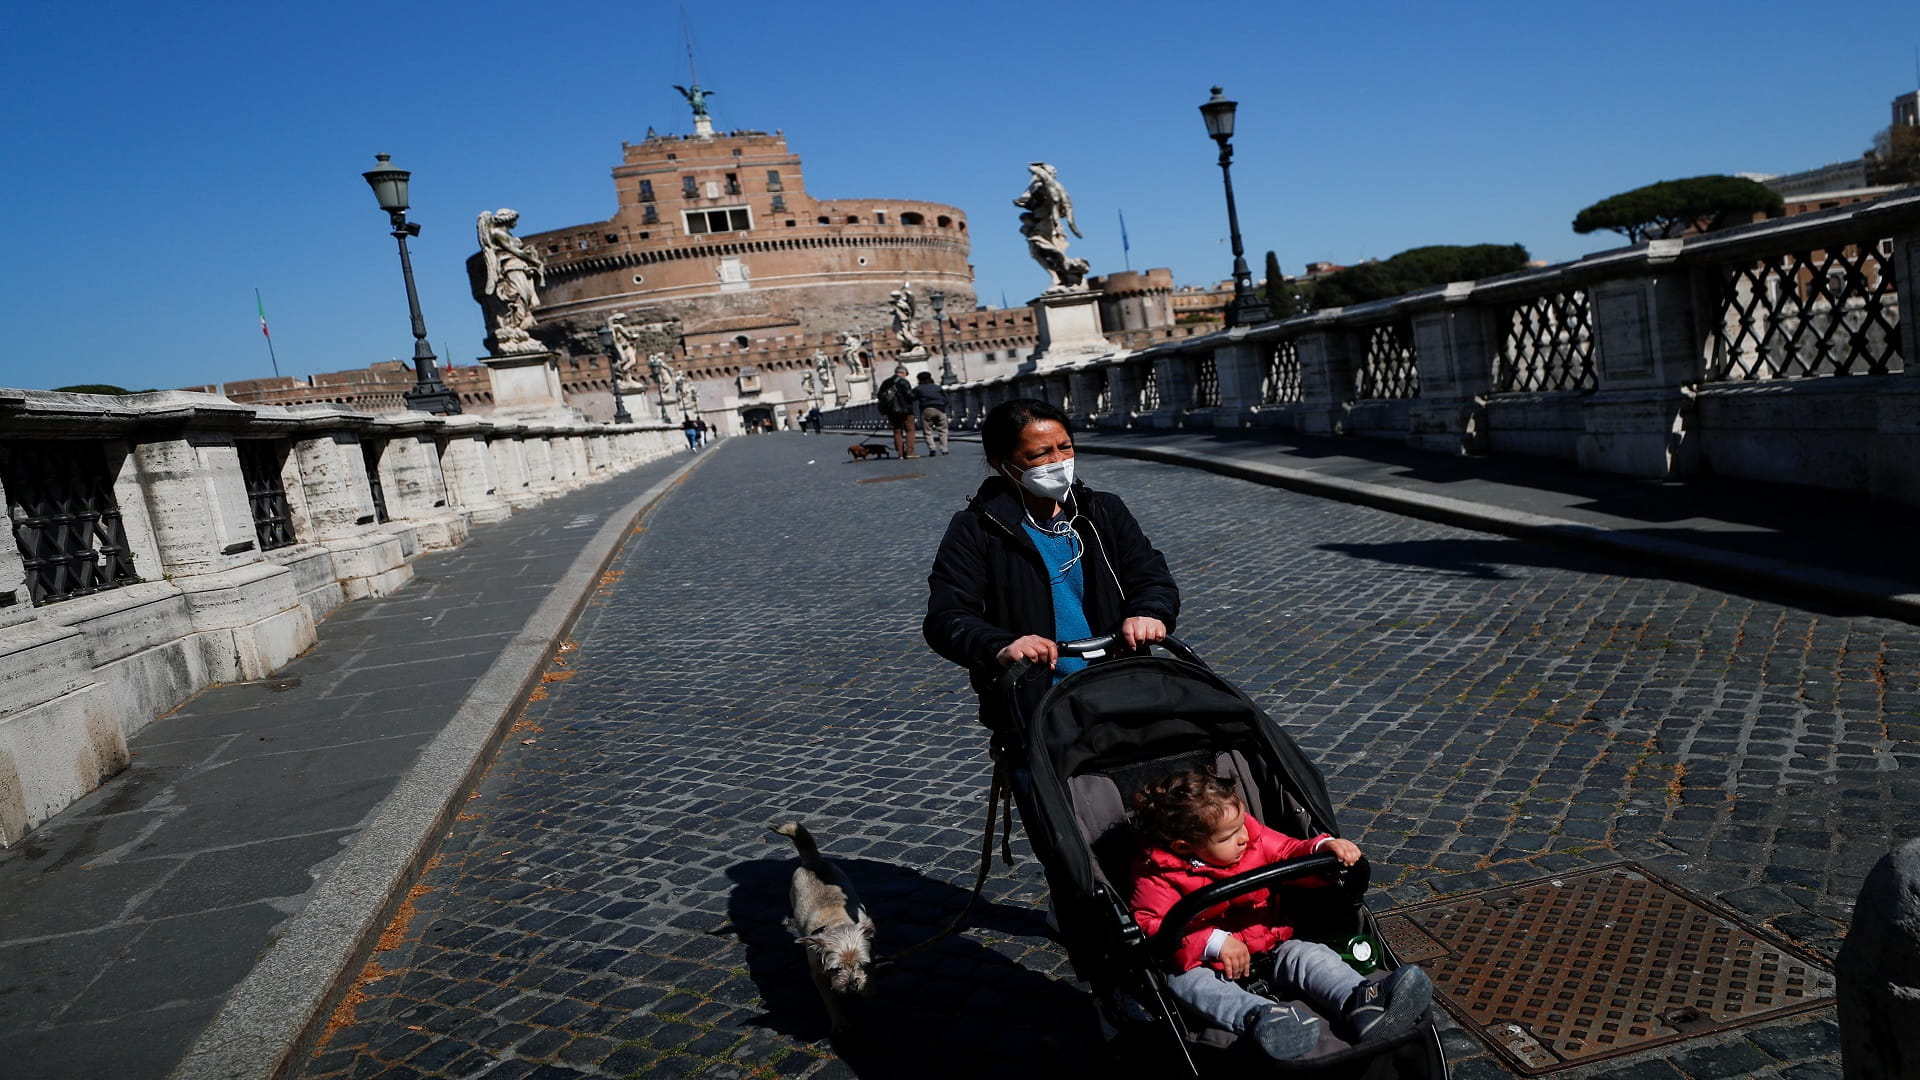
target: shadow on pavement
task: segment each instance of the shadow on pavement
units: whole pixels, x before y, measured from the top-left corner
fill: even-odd
[[[1883,614],[1868,603],[1849,602],[1846,598],[1817,590],[1791,591],[1761,582],[1693,573],[1676,568],[1594,554],[1525,539],[1509,538],[1474,538],[1362,543],[1323,543],[1315,549],[1375,562],[1423,569],[1475,582],[1515,580],[1514,568],[1531,567],[1628,578],[1656,577],[1761,602],[1785,604],[1818,614],[1845,617]],[[1655,530],[1646,535],[1666,535]]]
[[[1021,964],[1023,957],[1059,965],[1058,953],[1048,950],[1041,911],[986,901],[983,896],[969,915],[966,929],[927,951],[875,972],[870,997],[854,1003],[855,1032],[832,1038],[832,1051],[863,1080],[919,1080],[938,1076],[1057,1077],[1100,1066],[1105,1054],[1086,995],[1064,970],[1055,978]],[[757,1025],[804,1043],[828,1039],[828,1017],[813,988],[802,951],[785,925],[788,885],[797,860],[748,861],[727,871],[734,884],[728,903],[730,926],[744,947],[747,967],[766,1010]],[[946,926],[965,904],[969,889],[937,881],[906,867],[862,859],[836,858],[873,914],[878,930],[876,953],[885,956],[926,940]]]

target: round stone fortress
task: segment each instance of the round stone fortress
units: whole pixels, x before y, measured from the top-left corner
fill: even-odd
[[[888,321],[888,293],[908,281],[922,299],[936,289],[946,292],[949,311],[970,312],[975,305],[966,215],[954,206],[900,199],[816,199],[806,191],[801,163],[780,133],[739,131],[701,136],[649,136],[644,142],[624,145],[623,162],[612,171],[619,208],[608,221],[525,235],[524,240],[547,261],[535,335],[561,354],[600,352],[592,332],[616,311],[647,322],[676,316],[683,325],[689,357],[772,336],[828,339],[846,330],[868,338]]]

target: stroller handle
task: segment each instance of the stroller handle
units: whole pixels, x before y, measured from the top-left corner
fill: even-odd
[[[1065,658],[1102,659],[1110,652],[1124,647],[1118,634],[1110,633],[1056,644],[1059,656]],[[1018,660],[1009,665],[1000,677],[1001,690],[1011,695],[1027,677],[1036,665],[1034,661]],[[1170,635],[1160,641],[1149,644],[1160,646],[1177,658],[1190,663],[1200,663],[1198,656],[1180,640]]]
[[[1363,883],[1370,878],[1370,866],[1364,859],[1351,868],[1343,867],[1338,858],[1330,854],[1313,854],[1268,865],[1204,887],[1181,898],[1168,912],[1159,929],[1146,943],[1151,955],[1157,962],[1164,962],[1177,950],[1192,920],[1206,910],[1237,897],[1266,888],[1291,879],[1322,873],[1347,871],[1360,873],[1359,881]]]

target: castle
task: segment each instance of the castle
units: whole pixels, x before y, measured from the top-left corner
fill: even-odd
[[[975,302],[967,213],[952,205],[892,198],[816,198],[807,189],[801,161],[780,131],[715,131],[699,105],[693,135],[649,134],[640,144],[623,143],[621,162],[611,170],[617,208],[608,220],[527,234],[520,239],[547,264],[532,335],[555,354],[567,404],[602,422],[613,416],[613,373],[596,331],[618,313],[634,325],[676,321],[683,343],[669,362],[697,388],[691,397],[699,414],[724,433],[792,425],[813,403],[856,400],[872,391],[864,373],[878,368],[883,379],[903,349],[890,324],[889,293],[909,284],[918,306],[919,335],[932,357],[909,366],[943,373],[930,295],[943,292],[948,355],[957,375],[970,381],[1012,374],[1039,344],[1032,308],[985,308]],[[1119,347],[1133,348],[1216,329],[1212,322],[1174,324],[1172,272],[1158,269],[1092,278],[1107,336]],[[239,400],[284,404],[317,400],[374,409],[397,408],[413,377],[405,365],[393,362],[312,377],[248,380],[201,388]],[[441,374],[467,411],[485,413],[492,405],[488,371],[454,366]],[[629,390],[627,408],[638,420],[661,419],[655,398]],[[860,339],[854,365],[843,358],[847,333]],[[483,265],[478,253],[467,264],[478,294]],[[828,356],[833,392],[823,387],[818,355]],[[677,424],[687,410],[675,401],[665,418]]]

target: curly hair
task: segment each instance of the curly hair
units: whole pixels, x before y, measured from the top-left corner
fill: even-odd
[[[1203,843],[1228,809],[1245,806],[1231,780],[1219,776],[1211,770],[1186,769],[1174,772],[1143,785],[1131,799],[1135,829],[1142,838],[1160,847],[1170,848],[1174,842]]]

